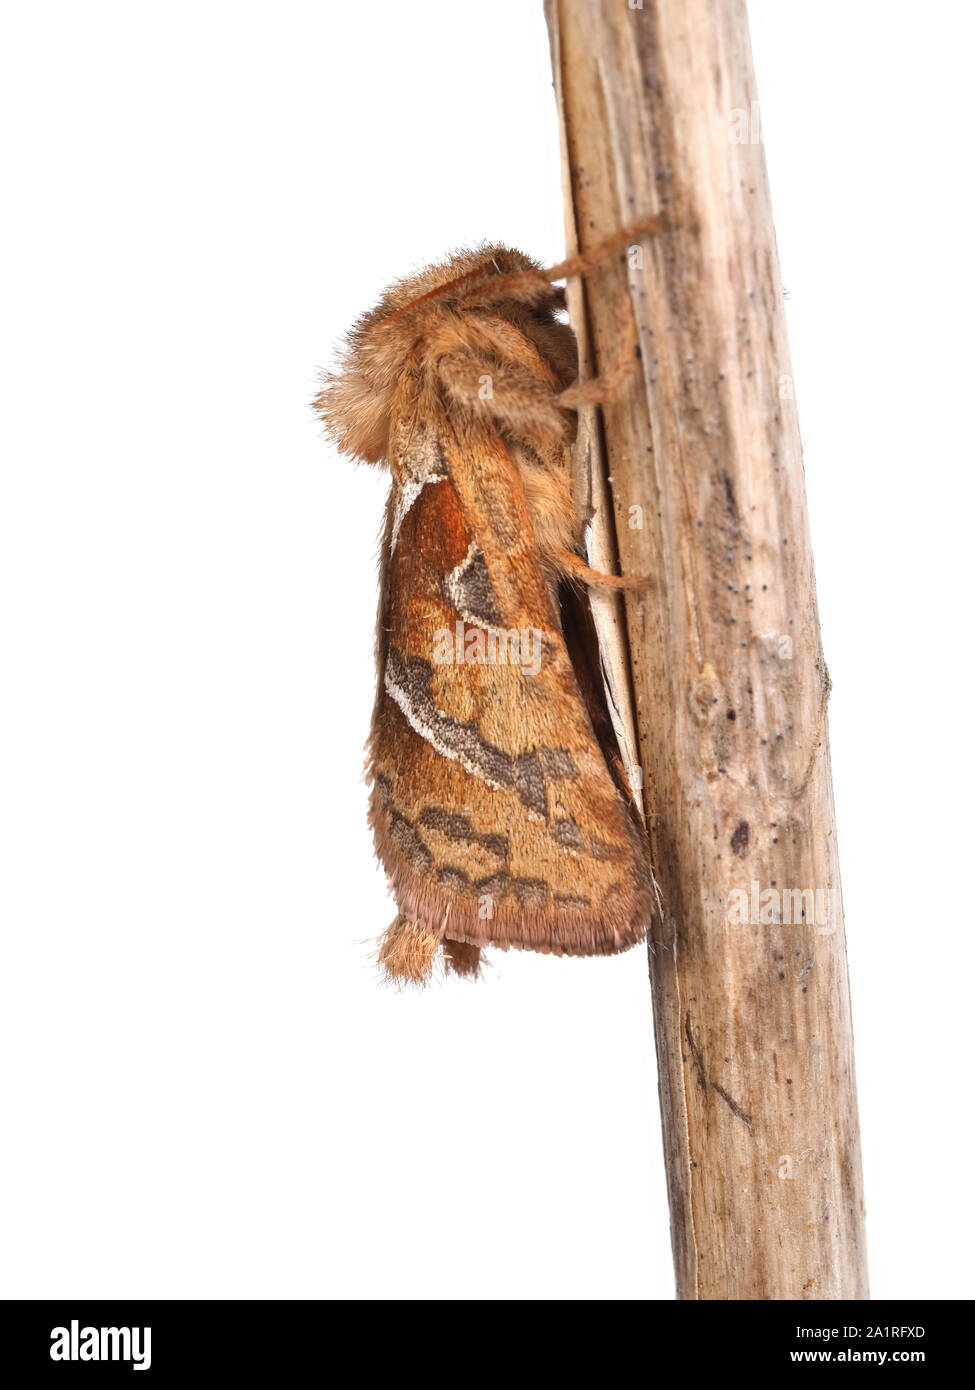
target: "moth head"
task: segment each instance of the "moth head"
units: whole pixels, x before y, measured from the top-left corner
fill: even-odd
[[[422,368],[427,349],[434,353],[445,316],[477,310],[508,318],[550,360],[560,385],[567,385],[576,375],[575,339],[570,328],[556,316],[564,304],[564,292],[547,284],[539,274],[539,264],[518,251],[498,244],[458,253],[390,286],[375,308],[360,318],[347,335],[336,369],[326,374],[314,405],[339,451],[367,463],[386,463],[390,428],[405,369],[412,359]],[[506,298],[508,277],[538,278],[530,294]]]

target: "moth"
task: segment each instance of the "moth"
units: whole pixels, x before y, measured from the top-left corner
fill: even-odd
[[[648,218],[587,253],[545,270],[529,257],[499,244],[465,251],[393,285],[349,333],[338,369],[327,376],[315,404],[339,452],[390,469],[391,481],[382,539],[377,654],[378,686],[367,757],[371,827],[399,912],[381,940],[379,962],[392,979],[424,982],[441,952],[447,971],[476,976],[482,947],[517,948],[568,956],[616,954],[645,938],[653,903],[646,840],[623,771],[606,703],[587,588],[628,586],[641,582],[598,573],[586,563],[585,523],[573,496],[571,458],[578,406],[604,399],[614,382],[579,383],[574,332],[562,318],[566,293],[553,282],[585,271],[657,224]]]

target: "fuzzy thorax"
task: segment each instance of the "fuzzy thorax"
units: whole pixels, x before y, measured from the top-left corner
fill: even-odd
[[[434,379],[453,398],[456,395],[456,357],[463,352],[469,362],[485,369],[476,375],[470,406],[489,416],[506,409],[499,390],[487,397],[476,376],[514,370],[517,376],[539,375],[550,390],[565,388],[576,377],[576,343],[570,328],[555,317],[564,302],[562,291],[543,281],[537,263],[519,252],[496,244],[457,254],[389,287],[376,307],[361,318],[349,333],[336,371],[327,375],[315,404],[340,452],[370,463],[388,462],[390,423],[405,369],[413,372],[418,390],[426,380]],[[492,301],[492,281],[506,297]],[[513,286],[511,276],[523,281]]]

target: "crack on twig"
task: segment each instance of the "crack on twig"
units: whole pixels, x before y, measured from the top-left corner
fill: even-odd
[[[749,1130],[753,1130],[753,1120],[749,1113],[716,1081],[707,1077],[702,1053],[694,1038],[689,1010],[685,1016],[685,1034],[702,1089],[707,1090],[709,1086],[725,1103],[736,1117],[742,1121]]]
[[[708,1082],[701,1052],[694,1041],[689,1010],[685,1017],[685,1034],[697,1071],[699,1082],[703,1089],[707,1089]]]
[[[700,1299],[700,1256],[694,1211],[694,1183],[693,1170],[696,1165],[691,1156],[691,1140],[689,1114],[684,1066],[679,1069],[686,1150],[687,1168],[686,1174],[687,1184],[686,1193],[689,1230],[694,1259],[694,1293],[696,1299]],[[677,996],[678,1020],[682,1007],[680,980],[677,956],[677,942],[678,934],[675,923],[671,948],[672,952],[675,985]],[[689,1034],[690,1026],[690,1015],[687,1011],[685,1026]],[[689,1042],[694,1049],[690,1034]]]
[[[734,1115],[738,1118],[752,1131],[753,1123],[751,1116],[746,1112],[742,1108],[718,1082],[712,1080],[711,1085],[714,1090],[728,1106]]]
[[[821,698],[817,725],[812,748],[805,771],[797,788],[786,793],[789,800],[800,800],[805,793],[813,775],[825,732],[829,700],[832,688],[832,681],[825,662],[820,655],[816,663],[820,678]]]

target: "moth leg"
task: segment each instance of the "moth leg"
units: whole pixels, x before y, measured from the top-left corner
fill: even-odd
[[[562,571],[567,577],[590,586],[626,591],[649,587],[650,576],[619,576],[606,574],[593,569],[575,553],[563,548],[557,554],[557,561]]]
[[[460,942],[445,938],[443,943],[446,971],[460,976],[475,979],[480,978],[482,963],[481,948],[473,943]]]
[[[409,920],[402,914],[398,914],[381,938],[376,960],[386,978],[396,983],[423,985],[429,982],[441,943],[439,935],[422,924]]]
[[[514,372],[509,368],[474,359],[467,352],[447,353],[438,360],[436,373],[454,404],[511,429],[526,429],[563,441],[570,432],[568,411],[560,407],[558,398],[552,391],[525,374]]]
[[[617,316],[621,329],[615,360],[603,374],[588,381],[578,383],[564,391],[557,397],[559,403],[563,406],[575,409],[584,406],[613,404],[619,399],[635,367],[637,343],[636,325],[632,305],[628,295],[624,295],[620,301]]]

